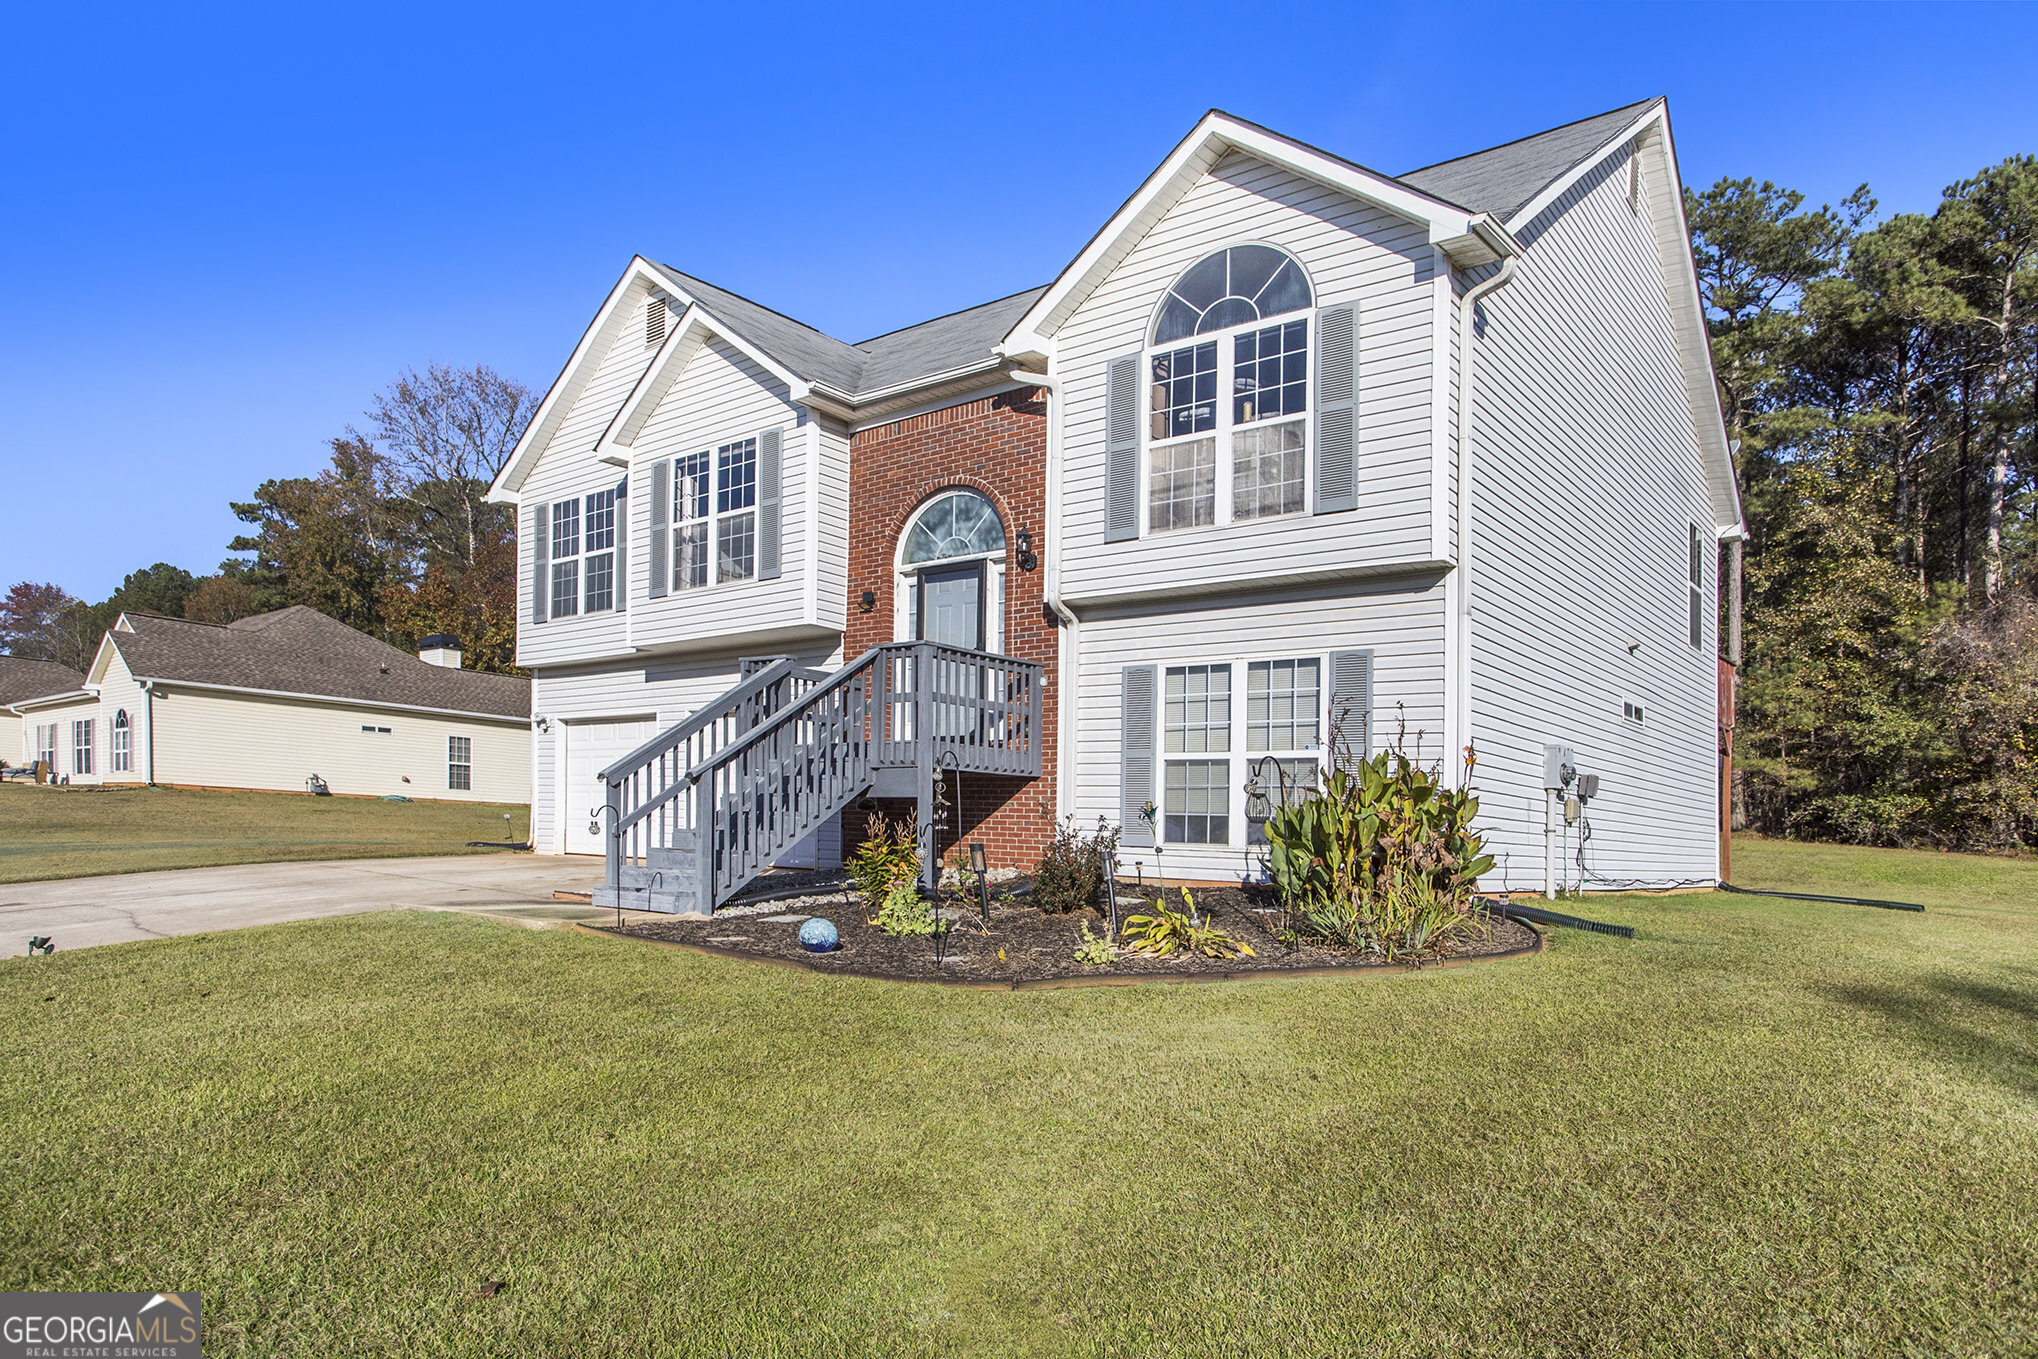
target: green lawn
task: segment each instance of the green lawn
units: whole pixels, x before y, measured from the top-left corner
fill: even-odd
[[[1595,900],[1589,913],[1637,925],[1635,941],[1558,931],[1541,957],[1393,976],[997,994],[831,978],[591,936],[514,930],[455,915],[383,913],[0,963],[0,1289],[202,1289],[208,1354],[773,1355],[2002,1355],[2038,1350],[2038,913],[2019,896],[2027,864],[1748,845],[1745,876],[1776,885],[1939,892],[1945,907],[1920,915],[1711,894]]]
[[[417,856],[490,852],[464,848],[467,840],[504,839],[504,812],[512,813],[516,840],[529,838],[528,807],[424,800],[407,803],[255,792],[206,792],[140,787],[44,787],[0,783],[0,884],[161,869],[262,862]]]

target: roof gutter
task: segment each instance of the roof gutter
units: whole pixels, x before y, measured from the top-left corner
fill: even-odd
[[[1460,352],[1457,421],[1457,594],[1459,605],[1458,631],[1457,724],[1460,749],[1468,752],[1474,748],[1471,695],[1473,546],[1472,508],[1476,398],[1476,373],[1475,312],[1479,302],[1509,284],[1514,278],[1520,248],[1515,245],[1494,274],[1467,289],[1460,299],[1458,329]]]
[[[302,700],[343,707],[360,707],[522,725],[528,725],[532,719],[528,714],[520,715],[488,713],[470,710],[443,709],[362,698],[353,698],[333,695],[269,690],[255,688],[152,677],[146,680],[136,677],[144,685],[161,686],[151,691],[166,695],[171,690],[187,689],[272,698]]]

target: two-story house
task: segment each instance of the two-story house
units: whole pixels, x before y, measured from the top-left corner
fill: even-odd
[[[1714,881],[1718,873],[1717,543],[1741,533],[1738,499],[1711,372],[1665,103],[1655,99],[1396,178],[1218,112],[1209,113],[1051,284],[852,345],[641,256],[611,290],[491,492],[521,515],[520,663],[534,672],[534,842],[545,852],[608,852],[624,899],[677,911],[710,908],[763,866],[831,860],[870,808],[910,801],[930,845],[980,840],[998,862],[1029,865],[1062,815],[1123,826],[1122,865],[1227,881],[1256,871],[1264,800],[1312,787],[1342,747],[1401,746],[1453,774],[1471,747],[1499,888],[1578,880]],[[1565,826],[1562,765],[1598,776],[1582,825]]]

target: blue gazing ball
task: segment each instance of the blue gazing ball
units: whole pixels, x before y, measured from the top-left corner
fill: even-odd
[[[838,934],[836,926],[827,919],[816,917],[803,922],[799,929],[799,940],[806,950],[813,952],[826,952],[835,950],[838,945]]]

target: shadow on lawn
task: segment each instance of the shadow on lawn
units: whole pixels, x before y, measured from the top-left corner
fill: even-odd
[[[2004,986],[1957,975],[1942,974],[1921,978],[1915,985],[1848,985],[1828,989],[1829,996],[1902,1026],[1934,1055],[2023,1095],[2038,1098],[2038,1044],[2033,1041],[2029,1026],[2038,1022],[2038,986]]]

